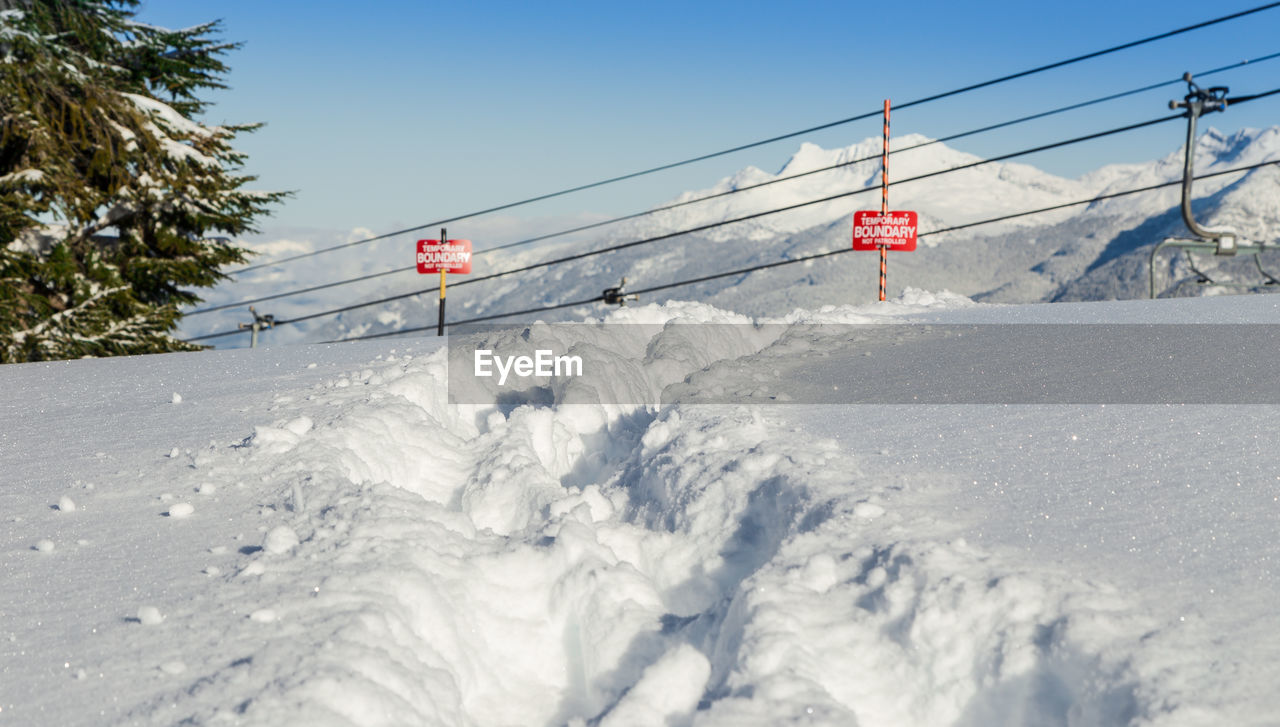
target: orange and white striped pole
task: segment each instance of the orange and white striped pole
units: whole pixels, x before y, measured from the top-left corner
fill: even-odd
[[[882,153],[882,199],[881,216],[886,217],[888,213],[888,167],[890,124],[890,99],[885,99],[884,104],[884,115]],[[882,244],[879,251],[880,257],[879,300],[886,301],[887,276],[887,245]]]

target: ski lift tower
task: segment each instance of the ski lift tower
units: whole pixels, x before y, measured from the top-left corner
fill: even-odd
[[[1150,256],[1150,298],[1157,298],[1156,275],[1156,260],[1160,251],[1166,248],[1179,248],[1183,250],[1199,284],[1223,287],[1256,287],[1260,284],[1216,282],[1196,267],[1191,255],[1192,251],[1205,252],[1220,256],[1252,255],[1256,266],[1265,280],[1261,285],[1280,285],[1280,281],[1262,268],[1259,254],[1265,249],[1263,244],[1240,243],[1236,231],[1230,228],[1210,228],[1200,225],[1193,216],[1191,205],[1191,192],[1194,175],[1194,161],[1197,120],[1201,114],[1224,110],[1228,106],[1227,87],[1212,87],[1206,90],[1194,83],[1189,71],[1182,76],[1188,85],[1188,92],[1183,101],[1169,101],[1170,109],[1185,108],[1188,121],[1182,189],[1181,211],[1184,223],[1194,238],[1166,238],[1154,248]]]

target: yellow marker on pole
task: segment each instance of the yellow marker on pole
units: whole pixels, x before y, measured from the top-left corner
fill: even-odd
[[[419,273],[426,274],[438,272],[440,276],[439,291],[439,306],[438,335],[444,336],[446,308],[447,272],[466,274],[471,272],[471,257],[472,253],[470,240],[448,240],[446,228],[442,228],[440,240],[419,240],[417,246],[417,268]]]
[[[444,336],[446,293],[446,284],[447,268],[441,265],[440,272],[440,280],[439,291],[440,295],[439,302],[438,336]],[[440,241],[442,245],[447,244],[447,233],[445,228],[441,228],[441,234]]]

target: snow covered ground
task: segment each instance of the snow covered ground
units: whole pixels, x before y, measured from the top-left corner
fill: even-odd
[[[430,338],[0,367],[0,725],[661,725],[1264,725],[1280,714],[1280,635],[1277,624],[1280,505],[1280,407],[1265,405],[702,405],[632,406],[613,404],[449,405],[445,350]],[[793,313],[796,336],[812,323],[1280,323],[1280,299],[1272,296],[1015,306],[976,305],[960,296],[909,291],[891,303]],[[690,349],[676,324],[741,322],[749,319],[699,303],[668,303],[614,311],[609,321],[660,324],[637,360],[661,367],[616,367],[615,386],[639,389],[750,385],[732,371],[778,358],[767,342],[732,341]],[[791,369],[806,383],[840,380],[818,360]],[[827,338],[833,356],[857,354]]]

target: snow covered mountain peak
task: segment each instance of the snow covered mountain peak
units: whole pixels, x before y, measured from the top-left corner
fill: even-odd
[[[779,170],[776,176],[780,177],[789,176],[837,165],[856,166],[865,176],[866,170],[873,170],[878,176],[881,160],[883,139],[879,137],[870,137],[846,147],[827,149],[805,141]],[[978,161],[978,157],[953,149],[925,135],[911,133],[890,138],[890,151],[896,155],[890,159],[890,174],[895,175],[897,164],[909,156],[903,152],[911,151],[911,166],[943,163],[953,165]]]
[[[695,227],[802,204],[792,211],[756,217],[746,223],[708,231],[707,236],[715,240],[762,239],[824,225],[848,215],[854,209],[878,209],[877,191],[881,180],[881,137],[870,137],[848,146],[830,149],[804,142],[775,175],[750,166],[706,189],[687,192],[660,207],[677,206],[651,215],[620,230],[618,237],[646,236]],[[1030,207],[1049,206],[1090,196],[1096,186],[1046,173],[1031,166],[1005,162],[993,162],[926,179],[915,178],[982,162],[981,158],[917,133],[891,138],[890,150],[898,150],[889,161],[891,207],[918,210],[925,218],[967,221],[975,217],[1010,213]],[[804,204],[833,195],[839,197],[827,202]],[[710,197],[706,202],[687,203]],[[731,196],[724,193],[745,190]]]
[[[1194,170],[1198,176],[1280,159],[1280,126],[1263,129],[1245,128],[1228,135],[1210,126],[1197,137]],[[1109,165],[1083,176],[1080,181],[1095,189],[1095,194],[1107,194],[1151,185],[1178,181],[1182,178],[1185,158],[1185,144],[1158,160],[1146,163]],[[1142,202],[1128,197],[1101,202],[1091,208],[1130,216],[1137,215],[1148,216],[1177,204],[1181,193],[1178,188],[1171,187],[1142,198]],[[1239,180],[1234,174],[1195,180],[1192,194],[1197,198],[1214,194]]]
[[[1243,165],[1280,157],[1280,127],[1273,127],[1266,129],[1244,128],[1226,136],[1211,126],[1197,141],[1197,163],[1203,155],[1212,155],[1214,163],[1228,163],[1234,165]]]
[[[1211,126],[1197,136],[1195,161],[1196,171],[1215,166],[1242,166],[1280,158],[1280,127],[1272,127],[1264,129],[1244,128],[1228,135]],[[1162,169],[1173,168],[1180,176],[1185,154],[1185,145],[1181,145],[1156,164]]]

